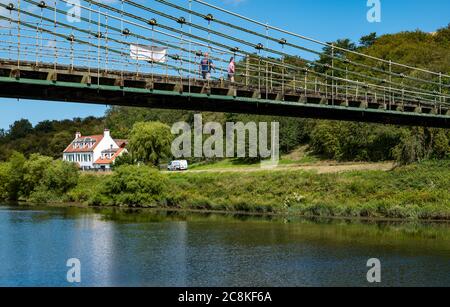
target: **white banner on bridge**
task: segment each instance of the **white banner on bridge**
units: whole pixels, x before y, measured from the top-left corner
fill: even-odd
[[[131,58],[135,60],[139,60],[151,62],[163,63],[167,61],[167,48],[161,47],[149,46],[139,45],[135,45],[131,44],[130,47],[130,54]]]

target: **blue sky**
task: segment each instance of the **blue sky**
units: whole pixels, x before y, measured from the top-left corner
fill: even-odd
[[[369,23],[366,18],[368,9],[366,0],[226,0],[209,0],[209,2],[223,7],[260,21],[323,41],[333,41],[339,38],[349,38],[356,42],[362,36],[372,32],[380,34],[419,29],[424,31],[431,32],[450,23],[450,1],[442,0],[381,0],[382,12],[380,23]],[[45,119],[60,119],[90,116],[88,115],[103,116],[107,106],[100,106],[80,104],[4,99],[0,99],[0,129],[8,129],[9,125],[18,119],[27,118],[34,124]]]

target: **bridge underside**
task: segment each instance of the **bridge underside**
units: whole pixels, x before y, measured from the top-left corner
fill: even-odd
[[[309,92],[278,92],[274,89],[270,93],[263,88],[256,89],[250,86],[231,85],[224,81],[214,81],[192,80],[156,75],[142,75],[138,76],[121,72],[113,72],[97,74],[82,68],[73,69],[69,67],[48,65],[36,67],[29,63],[22,63],[19,70],[16,64],[2,62],[0,66],[0,97],[113,105],[130,106],[151,108],[252,114],[351,121],[427,127],[450,128],[450,109],[436,109],[416,102],[386,103],[382,101],[360,97],[332,97]]]

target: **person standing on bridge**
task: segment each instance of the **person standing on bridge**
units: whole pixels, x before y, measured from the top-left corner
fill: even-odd
[[[201,74],[204,80],[210,80],[211,78],[211,70],[214,69],[215,71],[215,66],[213,62],[209,57],[209,53],[205,53],[204,57],[201,61],[200,64],[200,68]]]
[[[235,61],[233,56],[230,60],[228,67],[228,80],[232,83],[236,82],[235,81]]]

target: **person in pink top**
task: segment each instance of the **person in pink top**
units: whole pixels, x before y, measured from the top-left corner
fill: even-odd
[[[235,62],[234,57],[232,57],[228,66],[228,80],[233,83],[235,82]]]

